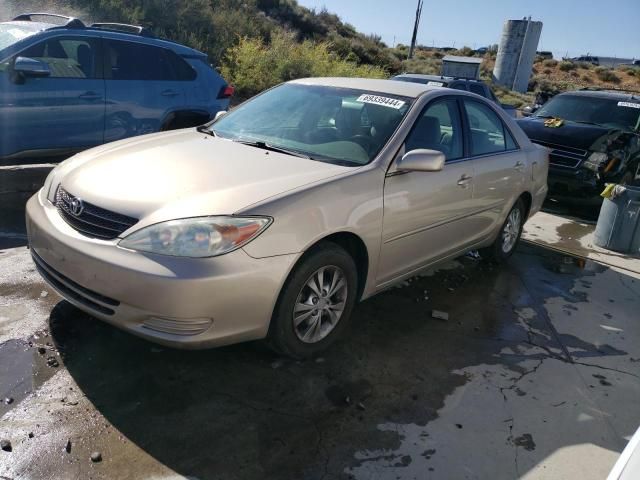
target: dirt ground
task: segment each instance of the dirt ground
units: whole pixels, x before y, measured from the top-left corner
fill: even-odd
[[[508,264],[497,269],[469,256],[417,277],[357,306],[350,334],[322,357],[302,363],[280,358],[255,343],[205,351],[187,352],[162,348],[133,337],[80,312],[43,284],[32,266],[19,216],[6,213],[0,235],[0,401],[0,440],[9,440],[11,452],[0,450],[0,479],[136,479],[140,478],[243,479],[389,479],[470,478],[603,479],[640,423],[640,329],[636,313],[640,304],[640,271],[631,260],[619,265],[583,258],[574,241],[547,234],[567,222],[560,217],[542,218],[529,226],[528,237]],[[449,313],[447,321],[432,318],[433,309]],[[90,459],[99,452],[100,462]]]

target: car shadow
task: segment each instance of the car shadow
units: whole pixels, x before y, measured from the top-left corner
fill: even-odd
[[[526,307],[538,312],[545,298],[559,295],[568,305],[588,302],[589,298],[571,292],[573,283],[601,273],[600,267],[593,269],[561,260],[566,257],[537,246],[521,246],[509,265],[500,269],[471,258],[462,258],[438,272],[417,277],[362,303],[355,311],[350,333],[320,358],[301,362],[279,357],[255,343],[202,351],[182,351],[156,346],[96,320],[63,301],[54,308],[49,319],[51,335],[71,376],[96,409],[125,437],[162,464],[181,474],[201,478],[324,478],[327,474],[349,479],[345,471],[366,461],[355,456],[355,451],[392,451],[400,446],[402,439],[397,432],[379,430],[379,424],[427,424],[436,419],[448,396],[470,379],[459,370],[472,365],[500,365],[507,374],[521,376],[525,370],[521,362],[562,356],[569,350],[583,359],[627,353],[617,348],[591,344],[571,335],[559,335],[542,312],[523,321],[517,312]],[[565,445],[559,437],[529,453],[542,460]],[[431,318],[433,308],[449,313],[448,321]],[[529,283],[550,281],[549,289],[532,291]]]

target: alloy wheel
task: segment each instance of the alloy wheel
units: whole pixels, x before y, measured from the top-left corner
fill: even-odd
[[[348,284],[347,279],[342,269],[336,266],[324,266],[313,273],[303,286],[297,298],[293,311],[293,324],[295,333],[299,340],[306,343],[317,343],[331,333],[339,322],[345,309],[348,292]]]

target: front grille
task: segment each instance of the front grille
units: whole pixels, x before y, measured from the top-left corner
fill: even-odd
[[[532,142],[548,148],[549,150],[550,148],[549,159],[550,164],[553,165],[566,168],[575,169],[579,167],[583,160],[585,160],[588,154],[588,151],[582,149],[554,144],[533,139]]]
[[[138,222],[138,219],[110,211],[81,200],[66,191],[60,185],[56,193],[55,204],[61,216],[69,225],[82,234],[89,237],[107,240],[114,239]],[[78,202],[80,202],[81,207],[74,212],[74,206],[78,206]]]
[[[99,302],[114,307],[120,306],[120,302],[109,297],[100,294],[84,287],[58,272],[49,265],[31,248],[32,257],[38,271],[42,277],[65,297],[76,301],[93,310],[106,315],[112,315],[116,312],[111,308],[96,302]]]

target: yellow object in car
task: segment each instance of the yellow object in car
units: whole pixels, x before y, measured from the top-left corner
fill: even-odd
[[[564,123],[563,119],[554,117],[546,120],[545,120],[544,124],[546,127],[553,128],[557,128],[561,127]]]

